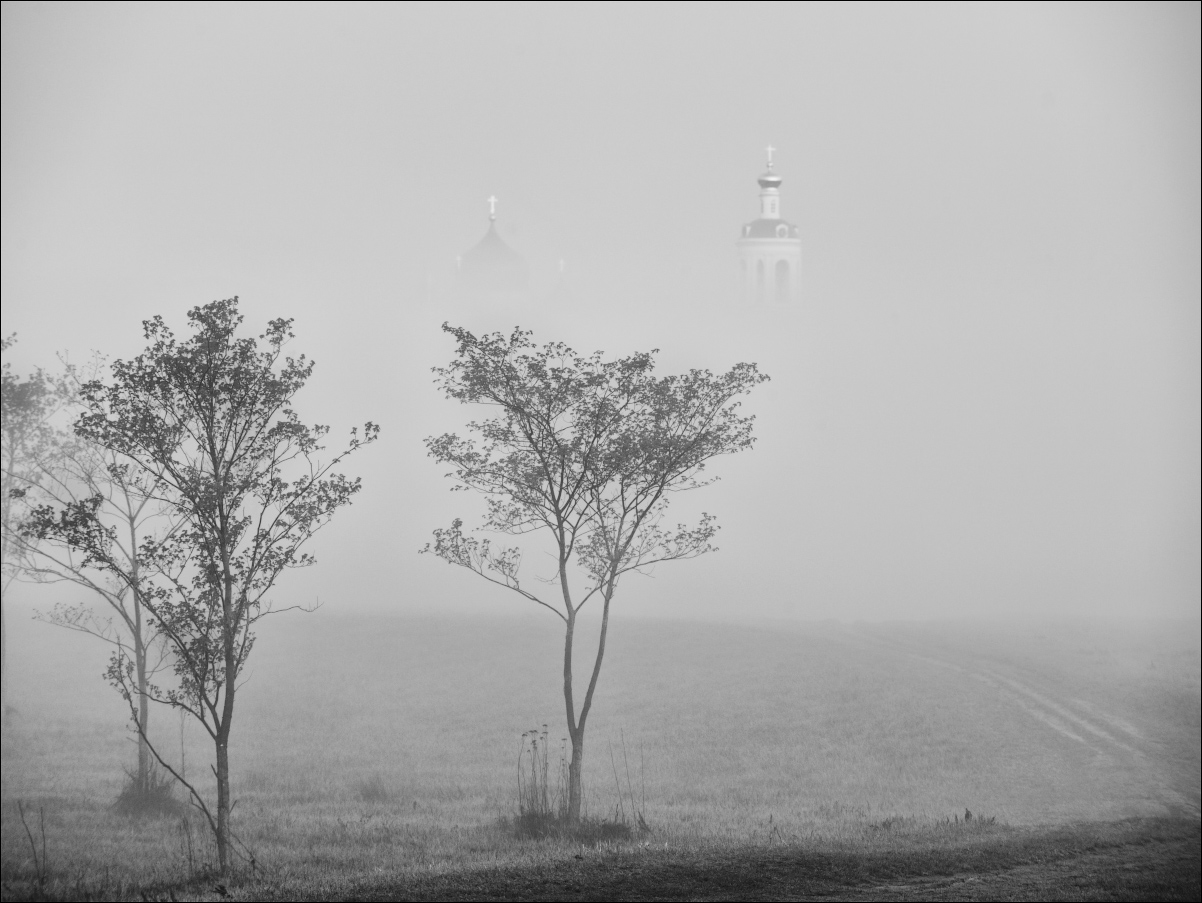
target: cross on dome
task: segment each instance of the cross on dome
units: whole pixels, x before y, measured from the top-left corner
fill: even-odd
[[[488,201],[490,208],[490,221],[495,220],[496,216],[496,208],[497,198],[494,196],[489,196]]]
[[[769,169],[771,169],[773,165],[773,154],[777,149],[770,144],[766,147],[767,157],[767,164]]]

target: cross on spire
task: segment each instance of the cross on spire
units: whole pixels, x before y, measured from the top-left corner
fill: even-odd
[[[495,220],[496,216],[496,208],[497,198],[494,196],[489,196],[488,201],[490,208],[490,221]]]
[[[771,169],[773,165],[773,154],[777,149],[770,144],[766,147],[767,157],[767,164],[769,169]]]

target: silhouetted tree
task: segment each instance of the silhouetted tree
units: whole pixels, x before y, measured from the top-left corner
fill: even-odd
[[[140,599],[170,649],[177,686],[166,690],[151,683],[144,691],[137,685],[133,663],[122,648],[113,656],[108,673],[139,719],[133,700],[142,696],[187,712],[199,722],[215,743],[216,809],[150,746],[158,762],[182,782],[214,832],[221,874],[229,873],[230,805],[229,745],[239,676],[253,646],[255,623],[270,610],[264,598],[284,569],[314,563],[301,546],[360,490],[360,482],[333,471],[347,455],[378,437],[378,427],[368,422],[362,435],[353,429],[348,447],[324,464],[317,459],[327,427],[302,425],[291,405],[312,372],[313,363],[283,356],[284,345],[292,337],[291,320],[274,319],[257,339],[234,336],[242,321],[236,298],[194,308],[188,315],[194,335],[179,342],[159,317],[143,322],[148,347],[133,360],[112,363],[112,382],[91,381],[81,389],[86,411],[75,424],[78,436],[109,450],[154,479],[140,484],[139,493],[162,505],[177,527],[165,536],[143,537],[137,551]],[[60,511],[60,535],[84,554],[88,564],[106,567],[113,557],[112,534],[96,517],[96,499],[85,499]]]
[[[478,441],[449,434],[426,440],[431,457],[453,466],[458,485],[484,493],[489,508],[485,528],[512,535],[546,530],[556,551],[558,600],[548,601],[519,581],[521,550],[512,547],[494,550],[489,540],[466,537],[457,518],[449,528],[434,530],[435,541],[424,550],[506,587],[555,613],[564,622],[563,691],[570,742],[568,817],[571,823],[580,819],[585,729],[604,655],[611,603],[621,576],[661,562],[695,557],[713,549],[714,519],[704,513],[697,526],[666,529],[661,524],[670,494],[704,485],[699,477],[710,459],[752,446],[752,417],[739,417],[737,399],[767,378],[752,364],[739,364],[723,376],[699,369],[679,376],[655,377],[653,352],[605,362],[599,352],[585,358],[559,342],[536,348],[525,331],[481,336],[443,324],[458,342],[457,356],[447,368],[436,368],[437,382],[450,399],[493,407],[496,416],[469,426]],[[573,657],[579,611],[594,596],[601,598],[601,626],[589,682],[579,706],[573,685]],[[568,576],[573,558],[585,574],[585,585],[575,595]]]

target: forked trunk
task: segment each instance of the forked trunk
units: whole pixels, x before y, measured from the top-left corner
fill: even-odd
[[[575,615],[570,603],[565,583],[564,590],[568,611],[565,629],[563,688],[568,731],[572,746],[572,753],[569,766],[567,819],[569,824],[575,824],[579,821],[581,804],[581,770],[583,755],[583,731],[577,728],[575,713],[573,684],[572,657],[574,639]]]
[[[574,611],[567,620],[565,635],[564,670],[564,692],[569,734],[572,744],[572,755],[569,766],[568,810],[567,815],[569,824],[577,824],[581,818],[582,800],[582,778],[585,732],[585,727],[597,684],[605,651],[608,623],[609,607],[612,591],[612,584],[605,593],[597,651],[591,675],[578,718],[575,713],[572,677],[572,657],[575,622]]]

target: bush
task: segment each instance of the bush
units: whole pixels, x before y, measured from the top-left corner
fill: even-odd
[[[356,787],[357,796],[363,803],[375,804],[387,802],[391,798],[391,794],[380,774],[374,774],[367,778],[359,781]]]
[[[175,797],[174,790],[175,779],[152,761],[144,782],[140,782],[136,773],[127,771],[128,780],[113,805],[113,810],[120,814],[132,817],[147,818],[170,816],[179,816],[187,810],[186,804]]]

